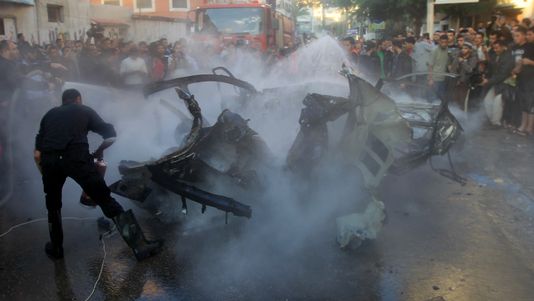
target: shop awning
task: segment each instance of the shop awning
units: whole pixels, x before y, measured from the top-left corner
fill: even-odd
[[[91,21],[104,26],[125,26],[123,27],[131,26],[125,21],[123,21],[111,19],[93,18],[91,18]]]
[[[33,0],[0,0],[0,3],[11,3],[15,4],[30,5],[35,5],[35,1]]]
[[[181,17],[172,17],[155,14],[147,13],[145,14],[133,14],[131,19],[138,20],[161,21],[166,22],[185,22],[187,18]]]

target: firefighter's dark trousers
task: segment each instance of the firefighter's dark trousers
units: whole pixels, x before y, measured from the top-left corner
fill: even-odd
[[[122,206],[111,197],[111,193],[102,176],[97,170],[92,158],[86,150],[63,152],[42,152],[41,159],[42,177],[47,207],[51,238],[53,243],[61,245],[63,236],[61,226],[62,189],[67,177],[71,178],[78,183],[87,194],[92,199],[100,206],[105,216],[109,218],[113,218],[123,212]]]

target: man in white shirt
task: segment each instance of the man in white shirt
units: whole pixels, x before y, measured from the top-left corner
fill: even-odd
[[[132,48],[128,57],[121,62],[120,69],[120,75],[122,79],[125,86],[132,88],[138,88],[142,87],[145,83],[147,78],[148,73],[145,61],[139,55],[138,48]]]

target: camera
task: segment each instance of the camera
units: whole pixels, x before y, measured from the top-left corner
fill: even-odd
[[[472,74],[469,79],[469,84],[471,87],[475,87],[480,85],[483,81],[484,78],[482,73],[477,72],[473,74]]]

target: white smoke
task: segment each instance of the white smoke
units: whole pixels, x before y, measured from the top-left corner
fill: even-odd
[[[320,93],[338,96],[348,96],[348,85],[346,79],[337,73],[347,58],[335,39],[324,37],[302,48],[270,69],[262,64],[258,56],[246,55],[232,65],[227,66],[238,78],[251,82],[257,89],[265,92],[262,97],[256,97],[245,107],[233,106],[226,97],[235,96],[236,90],[229,85],[205,84],[192,85],[191,90],[200,104],[203,114],[211,126],[223,109],[228,107],[250,121],[250,127],[263,138],[275,156],[271,169],[265,170],[264,191],[238,194],[227,187],[213,187],[213,192],[225,193],[253,207],[253,218],[248,221],[232,217],[229,226],[222,227],[223,213],[208,208],[208,216],[193,214],[185,219],[184,229],[193,229],[186,238],[178,238],[178,242],[189,241],[197,248],[185,257],[194,265],[191,272],[203,295],[222,296],[233,293],[231,286],[257,280],[269,283],[294,283],[299,276],[317,284],[328,275],[314,272],[313,267],[324,269],[339,251],[335,243],[335,218],[365,208],[358,200],[368,201],[367,195],[360,190],[361,183],[358,174],[335,162],[330,165],[320,166],[321,173],[305,182],[284,169],[286,155],[299,130],[298,120],[304,96],[308,93]],[[180,145],[174,130],[182,122],[179,117],[160,104],[163,99],[189,117],[188,111],[172,89],[156,93],[146,100],[138,93],[69,82],[64,88],[77,88],[82,94],[84,103],[92,107],[107,121],[115,125],[118,135],[116,143],[106,151],[105,158],[108,163],[107,182],[112,183],[120,178],[117,167],[121,160],[145,161],[160,157],[165,150]],[[73,182],[66,184],[64,199],[70,213],[80,211],[77,202],[80,190]],[[202,245],[204,232],[211,230],[223,232],[222,241],[206,242]],[[93,135],[91,139],[92,150],[99,144],[100,138]],[[118,198],[125,207],[131,206],[128,200]],[[176,246],[178,255],[183,251],[179,242]],[[30,151],[33,140],[28,140],[26,147]],[[35,179],[37,174],[35,169],[28,173]],[[41,189],[39,181],[35,181],[36,191]],[[43,199],[42,194],[36,192],[35,199]],[[83,214],[100,215],[98,211]],[[237,228],[240,234],[232,233]],[[168,198],[172,202],[178,198]]]

